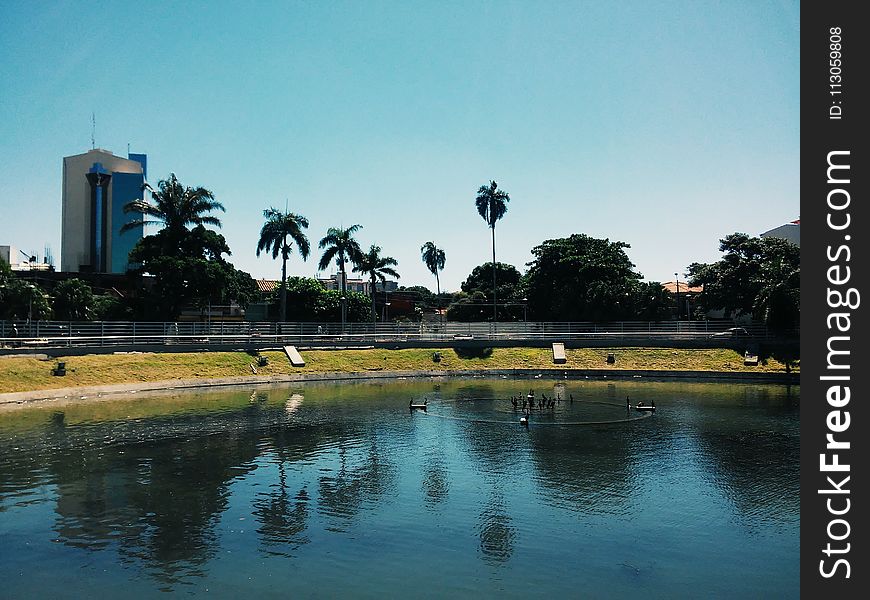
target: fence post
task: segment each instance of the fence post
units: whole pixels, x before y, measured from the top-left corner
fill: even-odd
[[[105,325],[105,321],[101,321],[100,347],[101,345],[101,348],[104,344]]]

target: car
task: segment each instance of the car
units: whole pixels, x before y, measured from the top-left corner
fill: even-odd
[[[749,332],[743,327],[733,327],[723,331],[714,333],[710,335],[710,338],[719,339],[732,339],[750,336]]]

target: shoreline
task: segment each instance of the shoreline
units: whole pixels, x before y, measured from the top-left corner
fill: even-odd
[[[55,400],[88,399],[122,397],[144,392],[258,385],[276,385],[313,381],[359,381],[385,379],[476,377],[495,377],[563,379],[569,380],[584,379],[609,379],[618,380],[639,379],[662,380],[702,380],[714,382],[749,382],[800,385],[800,373],[670,370],[613,369],[553,369],[396,370],[392,371],[335,372],[301,373],[278,375],[257,375],[211,378],[171,379],[167,380],[83,386],[0,393],[0,407],[18,406]]]

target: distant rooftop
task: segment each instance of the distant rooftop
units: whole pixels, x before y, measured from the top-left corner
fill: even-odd
[[[687,281],[679,281],[679,290],[677,290],[677,281],[668,281],[661,284],[663,288],[672,293],[676,293],[678,291],[681,293],[691,292],[689,293],[699,293],[703,292],[703,286],[688,286]]]

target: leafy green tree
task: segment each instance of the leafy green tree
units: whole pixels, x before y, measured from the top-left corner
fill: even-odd
[[[471,273],[461,285],[461,293],[454,296],[447,313],[449,320],[466,321],[481,321],[492,320],[493,316],[486,311],[483,305],[491,302],[493,298],[493,263],[488,262],[474,268]],[[522,276],[515,266],[505,263],[496,263],[495,268],[497,285],[496,296],[502,300],[503,305],[498,307],[498,320],[510,321],[522,320],[525,315],[521,306],[508,306],[522,297],[520,284]]]
[[[62,320],[84,320],[92,318],[92,308],[94,296],[90,286],[79,278],[73,278],[61,282],[56,285],[53,292],[54,298],[53,306],[54,318]]]
[[[322,271],[327,269],[333,260],[337,261],[341,277],[341,297],[349,298],[346,288],[346,269],[348,261],[353,265],[358,265],[362,254],[359,244],[354,238],[354,234],[362,228],[358,223],[347,228],[338,228],[332,227],[327,230],[327,235],[319,241],[319,248],[324,250],[320,260],[318,268]],[[341,313],[341,322],[345,322],[347,318],[347,307],[343,307]]]
[[[375,299],[376,281],[386,282],[386,277],[389,276],[397,279],[401,276],[391,267],[399,265],[395,258],[381,256],[381,248],[376,245],[372,245],[368,251],[360,256],[359,262],[353,269],[354,272],[358,272],[362,274],[368,274],[370,278],[371,314],[372,323],[376,322]]]
[[[313,278],[292,276],[287,278],[287,303],[288,313],[294,316],[294,320],[314,322],[335,322],[341,317],[341,293],[337,291],[327,290],[320,282]],[[352,322],[362,322],[368,319],[370,308],[370,299],[365,294],[350,291],[347,296],[348,319]],[[274,297],[280,297],[281,291],[276,288]]]
[[[270,208],[262,212],[266,220],[261,230],[256,252],[258,257],[264,251],[271,252],[273,259],[277,258],[280,252],[282,259],[282,270],[280,308],[281,321],[286,321],[287,310],[286,289],[285,283],[287,279],[286,270],[287,264],[292,248],[291,242],[294,242],[303,260],[307,260],[310,252],[309,240],[302,230],[308,227],[309,223],[306,217],[288,212],[284,213],[274,208]]]
[[[0,318],[7,319],[21,319],[42,320],[51,318],[52,311],[48,296],[40,286],[18,279],[13,274],[8,279],[0,276]],[[0,265],[4,264],[0,260]]]
[[[434,307],[438,301],[436,295],[431,290],[424,286],[399,286],[396,291],[399,292],[404,292],[412,294],[416,296],[416,304],[428,307]]]
[[[95,295],[93,299],[91,315],[95,320],[108,321],[131,320],[133,317],[132,307],[123,301],[110,295]]]
[[[533,258],[523,282],[531,314],[535,319],[556,321],[577,320],[608,320],[632,317],[634,307],[631,299],[637,289],[641,276],[635,269],[624,250],[631,246],[622,242],[593,238],[584,234],[574,234],[567,238],[546,240],[532,250]]]
[[[470,294],[465,292],[460,292],[454,295],[452,301],[447,310],[447,317],[450,321],[471,322],[475,322],[491,320],[492,316],[487,309],[488,304],[486,295],[480,291],[476,291]]]
[[[147,236],[138,241],[129,256],[129,262],[138,266],[131,271],[139,277],[142,284],[134,315],[139,318],[162,318],[175,319],[185,305],[203,308],[209,305],[237,302],[244,307],[256,295],[256,284],[249,274],[236,270],[223,256],[232,254],[223,236],[204,225],[222,226],[220,220],[208,213],[218,210],[225,211],[223,205],[215,200],[211,191],[201,187],[194,188],[183,186],[172,173],[168,179],[160,181],[156,190],[146,185],[153,201],[137,200],[126,204],[123,210],[142,214],[142,218],[121,228],[122,232],[147,224],[155,224],[164,226],[155,234]],[[144,280],[145,274],[152,276]]]
[[[498,285],[496,289],[498,297],[505,301],[512,300],[520,297],[520,290],[521,274],[514,265],[499,262],[495,264]],[[461,285],[462,291],[471,294],[478,292],[482,293],[487,300],[492,300],[492,288],[490,283],[493,277],[493,263],[488,262],[474,268],[471,273]]]
[[[316,308],[316,320],[322,322],[335,322],[340,318],[343,309],[347,322],[365,322],[368,318],[370,307],[370,298],[361,292],[350,291],[345,294],[346,301],[342,305],[341,298],[341,292],[334,290],[325,290],[318,300]]]
[[[649,282],[638,282],[631,292],[632,297],[633,313],[630,318],[649,321],[659,321],[668,319],[673,314],[674,301],[673,294],[663,288],[660,282],[653,281]]]
[[[800,310],[800,249],[790,241],[769,237],[763,238],[750,236],[744,233],[734,233],[720,240],[720,250],[723,254],[722,260],[709,264],[693,263],[688,269],[690,285],[700,285],[705,288],[698,301],[708,310],[723,309],[731,316],[751,315],[756,319],[762,320],[775,331],[783,332],[798,325]]]
[[[280,286],[275,290],[274,295],[279,300],[284,291],[279,288],[286,287],[287,312],[297,321],[317,321],[319,317],[317,311],[318,304],[323,294],[327,291],[321,283],[314,278],[292,276],[287,278],[286,286]]]
[[[135,212],[140,214],[141,218],[125,224],[120,228],[123,232],[147,225],[162,225],[166,232],[167,250],[178,252],[182,241],[188,233],[188,225],[211,225],[221,228],[221,221],[208,213],[218,210],[226,212],[224,206],[215,200],[212,192],[202,187],[193,188],[182,185],[177,179],[175,174],[171,173],[168,179],[159,181],[157,191],[147,184],[142,189],[149,191],[153,202],[140,199],[127,203],[123,209],[125,213]]]
[[[499,190],[496,181],[490,181],[490,185],[484,185],[479,188],[476,199],[476,205],[478,212],[492,230],[492,263],[496,264],[495,225],[502,218],[507,211],[507,204],[510,200],[509,194],[503,190]],[[497,320],[496,270],[492,270],[493,280],[493,320]]]

